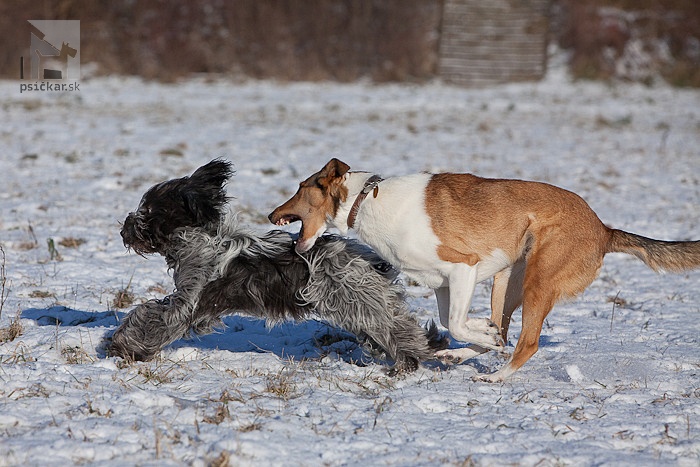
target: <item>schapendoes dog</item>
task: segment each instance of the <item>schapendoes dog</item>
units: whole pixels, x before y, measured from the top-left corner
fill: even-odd
[[[261,318],[272,324],[288,319],[302,320],[314,316],[355,334],[372,348],[381,347],[395,363],[391,373],[414,371],[421,361],[434,359],[435,351],[446,348],[447,338],[440,336],[434,324],[424,330],[408,308],[401,283],[396,280],[398,272],[362,243],[332,235],[320,237],[315,246],[303,254],[295,253],[291,234],[280,231],[257,234],[238,225],[234,217],[225,215],[226,194],[224,186],[232,172],[229,162],[216,160],[199,168],[190,176],[167,181],[154,186],[145,193],[137,210],[126,217],[121,232],[125,246],[140,254],[160,253],[173,273],[175,291],[164,299],[148,301],[135,307],[127,316],[111,338],[110,354],[134,360],[149,360],[168,344],[180,338],[211,332],[225,314],[240,313]]]
[[[450,363],[457,363],[491,349],[500,350],[504,346],[512,313],[522,304],[522,331],[514,352],[506,365],[491,375],[478,375],[483,381],[502,381],[516,371],[536,352],[544,319],[558,301],[578,295],[596,278],[606,253],[619,252],[635,255],[656,271],[678,272],[700,267],[700,241],[673,242],[654,240],[605,226],[582,198],[571,192],[548,184],[528,181],[483,178],[469,174],[418,174],[384,179],[367,172],[350,172],[348,164],[333,158],[321,170],[302,182],[296,194],[269,215],[270,222],[280,225],[301,221],[303,225],[295,249],[306,252],[330,225],[345,233],[352,227],[360,239],[370,245],[385,259],[415,280],[435,290],[441,322],[455,339],[475,344],[469,347],[440,351],[437,356]],[[476,283],[494,277],[491,299],[492,319],[467,319]]]

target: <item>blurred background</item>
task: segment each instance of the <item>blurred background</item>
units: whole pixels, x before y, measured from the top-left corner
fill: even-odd
[[[129,308],[172,292],[173,280],[160,257],[143,258],[123,248],[120,224],[153,184],[188,174],[217,156],[232,161],[237,172],[227,187],[231,209],[241,224],[261,233],[273,228],[266,215],[296,192],[299,182],[337,156],[353,167],[388,176],[447,171],[548,182],[580,194],[606,224],[651,237],[672,240],[698,239],[700,223],[700,0],[0,0],[0,249],[0,285],[7,284],[0,296],[0,331],[14,339],[0,344],[0,465],[153,464],[293,464],[440,465],[552,464],[573,465],[699,465],[700,273],[657,276],[632,256],[609,255],[597,281],[579,300],[560,304],[546,321],[538,354],[508,385],[465,385],[477,371],[491,371],[503,365],[503,355],[485,354],[475,362],[388,382],[376,365],[350,365],[357,344],[313,322],[267,329],[261,322],[230,318],[227,331],[173,345],[155,362],[124,367],[105,357],[103,344]],[[30,36],[49,32],[27,20],[80,20],[80,92],[21,91],[20,57],[24,57],[24,77],[30,76]],[[431,290],[407,281],[410,307],[422,324],[439,316]],[[490,284],[477,287],[472,305],[476,317],[490,316]],[[69,73],[70,47],[43,71]],[[274,395],[266,381],[283,381],[290,397]],[[510,344],[519,336],[521,313],[514,313]],[[63,51],[63,35],[41,50]]]
[[[82,77],[116,74],[131,75],[167,82],[196,73],[215,73],[234,77],[316,81],[332,80],[345,82],[365,78],[378,82],[398,81],[420,82],[436,78],[467,86],[540,79],[547,71],[548,50],[564,50],[573,78],[600,79],[616,78],[649,83],[659,78],[675,86],[700,86],[700,2],[694,0],[310,0],[299,1],[271,0],[137,1],[129,0],[99,1],[85,0],[7,1],[0,2],[0,78],[19,79],[20,56],[28,54],[29,19],[80,19]]]

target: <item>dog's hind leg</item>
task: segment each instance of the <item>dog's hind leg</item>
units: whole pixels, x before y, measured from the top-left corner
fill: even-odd
[[[391,373],[410,372],[417,370],[420,362],[434,359],[435,351],[447,347],[447,338],[440,335],[437,328],[434,324],[426,329],[422,328],[416,319],[409,311],[404,298],[402,285],[396,284],[387,284],[387,288],[375,289],[373,295],[368,288],[354,289],[354,301],[345,303],[343,307],[331,306],[332,312],[325,314],[334,324],[360,336],[366,336],[370,341],[382,348],[395,363]],[[327,301],[316,305],[317,310],[324,310],[319,305],[328,305]]]
[[[502,340],[507,345],[507,338],[511,317],[514,311],[522,304],[523,286],[523,281],[525,266],[524,258],[515,263],[510,267],[498,273],[494,276],[493,286],[491,296],[491,307],[492,311],[491,318],[492,322],[499,326]]]
[[[493,382],[503,381],[516,371],[538,351],[539,339],[544,320],[556,301],[556,292],[552,290],[526,288],[524,296],[523,309],[522,331],[513,354],[508,362],[500,369],[493,374],[483,375],[478,375],[477,379],[484,381]]]
[[[436,328],[427,330],[422,328],[414,317],[409,312],[398,295],[395,300],[390,298],[384,303],[377,303],[378,307],[367,307],[368,301],[359,313],[361,316],[348,317],[340,320],[337,324],[355,334],[367,336],[374,343],[383,349],[395,363],[391,373],[411,372],[417,369],[420,362],[433,359],[436,350],[445,346],[446,342],[440,339]]]
[[[434,323],[426,328],[422,328],[414,317],[404,309],[396,310],[387,326],[366,328],[361,331],[384,349],[395,362],[391,374],[416,371],[421,361],[434,359],[435,351],[446,347],[447,341],[445,337],[441,337]]]
[[[490,382],[503,381],[526,363],[538,350],[541,331],[545,319],[557,301],[563,298],[570,298],[582,292],[594,279],[602,263],[602,255],[594,251],[582,250],[569,245],[549,244],[554,247],[533,248],[525,267],[523,286],[522,330],[512,357],[501,369],[491,375],[478,375],[477,379]]]

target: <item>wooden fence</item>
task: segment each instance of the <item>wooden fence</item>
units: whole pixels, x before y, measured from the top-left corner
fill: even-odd
[[[445,0],[440,38],[438,75],[447,82],[469,86],[539,79],[546,73],[546,51],[550,0]]]

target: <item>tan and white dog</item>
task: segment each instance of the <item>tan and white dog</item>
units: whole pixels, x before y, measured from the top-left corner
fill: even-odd
[[[522,331],[514,352],[506,365],[496,372],[479,378],[488,381],[502,381],[522,366],[538,349],[538,342],[544,320],[557,301],[579,295],[596,277],[607,252],[620,252],[635,255],[656,271],[682,271],[700,267],[700,241],[669,242],[650,239],[605,226],[584,200],[572,192],[544,183],[516,180],[482,178],[469,174],[419,174],[383,179],[366,172],[350,172],[348,164],[333,158],[325,167],[302,182],[296,195],[270,213],[269,220],[278,226],[301,220],[302,226],[296,249],[304,253],[330,225],[345,233],[353,227],[359,239],[370,245],[384,258],[411,278],[435,290],[441,322],[455,339],[473,344],[468,347],[439,351],[437,356],[447,362],[458,363],[491,349],[500,350],[504,346],[512,313],[522,304]],[[491,320],[467,318],[476,283],[494,277],[491,299]]]

